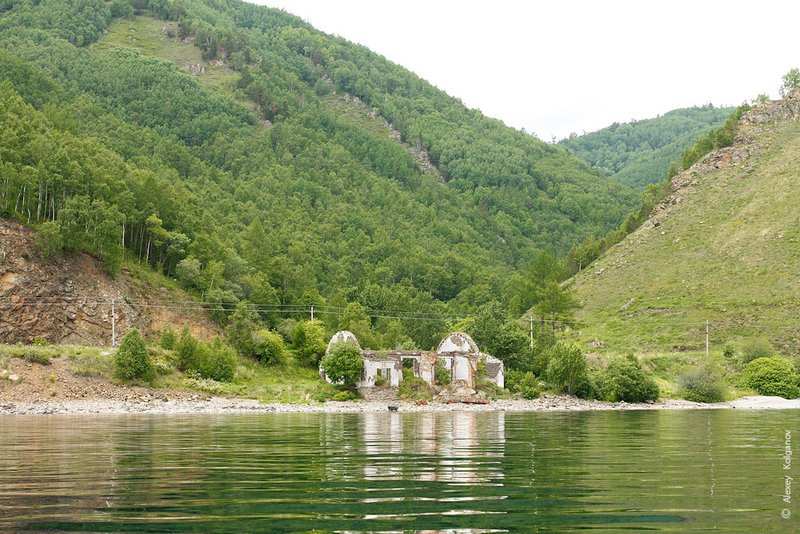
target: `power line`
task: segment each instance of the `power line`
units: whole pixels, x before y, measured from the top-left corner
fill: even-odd
[[[64,296],[50,296],[0,297],[0,308],[69,306],[74,305],[94,306],[111,305],[112,300],[120,304],[124,303],[135,308],[164,309],[194,311],[235,311],[232,303],[185,300],[152,299],[125,297],[119,299],[108,299],[98,296]],[[706,326],[706,321],[662,321],[655,317],[630,320],[623,318],[589,321],[563,316],[553,318],[541,317],[533,319],[536,324],[566,324],[577,328],[595,326],[603,327],[660,326],[682,326],[702,328]],[[244,310],[256,313],[309,314],[313,305],[315,314],[343,316],[346,312],[344,307],[312,304],[247,303]],[[366,308],[365,315],[370,318],[417,321],[454,322],[469,319],[469,315],[450,313],[433,313],[420,311],[386,310]],[[799,324],[769,323],[731,324],[724,322],[708,322],[709,327],[718,328],[797,329]],[[507,322],[530,323],[530,316],[517,319],[508,319]]]

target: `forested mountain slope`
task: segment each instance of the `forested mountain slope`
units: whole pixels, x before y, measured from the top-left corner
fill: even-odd
[[[358,45],[323,34],[290,14],[237,1],[53,0],[34,2],[9,0],[0,7],[0,153],[0,214],[39,227],[48,254],[83,250],[103,258],[112,274],[126,252],[201,292],[206,300],[232,306],[237,302],[344,305],[355,300],[373,308],[462,313],[505,294],[508,276],[543,250],[559,255],[588,236],[606,234],[636,206],[638,195],[569,154],[466,107],[408,71]],[[401,325],[423,347],[437,339],[436,325],[408,322]]]
[[[584,305],[577,328],[570,333],[577,339],[618,352],[631,350],[659,352],[664,351],[705,350],[707,320],[711,350],[719,354],[725,345],[751,337],[766,337],[785,354],[799,353],[800,328],[796,319],[800,310],[800,276],[796,260],[800,253],[800,223],[797,210],[800,191],[800,91],[794,90],[782,101],[770,102],[744,113],[733,145],[714,151],[672,179],[673,194],[655,210],[647,222],[574,278],[574,288]]]
[[[614,177],[624,184],[642,190],[649,184],[663,181],[670,163],[677,160],[685,148],[713,128],[718,128],[734,109],[732,108],[716,108],[710,104],[706,106],[673,110],[660,117],[621,124],[616,123],[604,129],[579,136],[572,135],[557,144],[568,148],[592,166],[601,169],[606,175]]]

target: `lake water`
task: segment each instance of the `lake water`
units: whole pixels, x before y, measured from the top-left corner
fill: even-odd
[[[800,456],[784,470],[786,447],[800,450],[798,411],[701,410],[556,413],[455,412],[435,413],[64,416],[0,416],[0,532],[446,532],[450,533],[523,532],[800,532],[800,506],[783,501],[788,475],[799,480],[793,489],[800,490]]]

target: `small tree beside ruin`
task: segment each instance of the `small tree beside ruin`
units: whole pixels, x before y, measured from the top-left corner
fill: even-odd
[[[321,368],[330,380],[334,383],[340,384],[347,388],[354,388],[356,384],[361,378],[363,372],[364,366],[363,356],[361,351],[355,344],[344,341],[339,341],[331,345],[321,361]]]

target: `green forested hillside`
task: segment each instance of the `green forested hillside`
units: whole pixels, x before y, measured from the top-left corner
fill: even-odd
[[[372,308],[465,313],[486,302],[506,297],[506,280],[543,250],[561,256],[575,243],[615,228],[638,203],[638,195],[568,153],[484,116],[367,49],[317,31],[292,15],[236,1],[50,0],[35,2],[9,0],[0,5],[0,213],[39,227],[47,254],[84,250],[104,258],[112,274],[126,253],[177,279],[212,303],[346,304],[355,301]],[[437,341],[439,324],[407,321],[390,326],[425,347]],[[418,155],[425,151],[434,169],[419,169]],[[389,325],[375,322],[374,329],[385,330]]]
[[[642,190],[649,184],[663,181],[670,163],[677,160],[685,148],[713,128],[718,128],[734,109],[732,108],[716,108],[710,104],[700,107],[677,109],[656,118],[621,124],[617,123],[598,131],[578,136],[573,135],[557,143],[569,149],[592,166],[601,169],[606,175],[614,177],[624,184]]]

